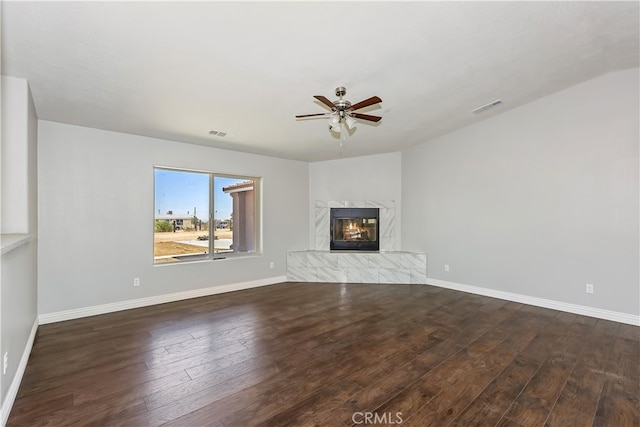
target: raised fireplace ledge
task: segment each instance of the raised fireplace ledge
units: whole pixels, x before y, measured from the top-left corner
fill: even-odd
[[[425,253],[398,251],[364,252],[306,250],[306,251],[287,252],[287,277],[288,281],[307,282],[372,283],[399,284],[426,284],[426,277],[427,257]]]

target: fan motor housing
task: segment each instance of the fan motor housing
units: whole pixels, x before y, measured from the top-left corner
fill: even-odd
[[[348,101],[340,99],[335,101],[334,102],[335,107],[336,105],[337,110],[342,111],[348,110],[351,106],[352,104]]]

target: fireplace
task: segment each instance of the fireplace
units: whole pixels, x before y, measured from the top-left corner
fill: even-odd
[[[330,213],[330,250],[373,251],[379,251],[379,208],[331,208]]]

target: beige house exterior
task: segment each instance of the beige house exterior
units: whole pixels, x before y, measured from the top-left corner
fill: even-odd
[[[235,252],[256,252],[256,242],[254,225],[255,210],[254,181],[245,181],[225,187],[221,190],[231,196],[233,200],[233,245],[232,247]]]

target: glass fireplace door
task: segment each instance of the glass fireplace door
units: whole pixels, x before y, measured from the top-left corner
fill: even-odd
[[[379,208],[331,208],[330,228],[331,232],[330,250],[354,250],[375,251],[379,251],[379,229],[378,224]]]

